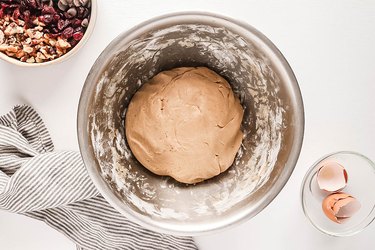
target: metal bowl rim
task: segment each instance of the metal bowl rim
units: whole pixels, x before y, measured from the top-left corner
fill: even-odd
[[[296,78],[289,64],[283,55],[279,50],[268,38],[255,28],[248,24],[222,15],[206,12],[194,11],[187,11],[185,12],[176,12],[152,18],[118,35],[103,51],[93,65],[85,81],[80,97],[77,115],[77,129],[80,152],[87,170],[95,186],[106,200],[118,211],[133,221],[146,228],[151,230],[174,235],[187,236],[196,236],[221,231],[235,226],[246,221],[256,215],[272,202],[272,201],[281,191],[289,179],[296,165],[301,151],[304,135],[305,119],[303,102],[301,92]],[[290,153],[290,164],[284,168],[284,178],[278,178],[274,184],[260,201],[252,207],[248,207],[237,216],[233,216],[222,223],[213,223],[188,228],[183,225],[175,225],[168,223],[158,223],[150,218],[141,218],[133,211],[122,203],[106,184],[96,167],[96,161],[90,156],[92,155],[88,150],[90,147],[89,136],[87,132],[87,125],[85,117],[89,101],[87,95],[94,86],[93,76],[97,65],[106,65],[107,59],[106,60],[107,52],[115,48],[119,41],[129,36],[140,28],[165,19],[186,17],[186,18],[198,16],[226,21],[245,29],[261,40],[275,55],[282,65],[286,72],[295,95],[295,101],[297,105],[296,114],[298,118],[294,135],[297,138]]]

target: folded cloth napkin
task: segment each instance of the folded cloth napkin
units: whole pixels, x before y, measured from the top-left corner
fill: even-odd
[[[52,227],[64,234],[76,244],[78,249],[118,250],[123,249],[198,249],[191,237],[176,237],[150,231],[128,220],[109,205],[106,201],[98,192],[88,176],[79,152],[69,151],[55,151],[52,141],[41,119],[33,109],[27,106],[16,106],[11,112],[4,116],[0,117],[0,209],[25,215],[45,222]]]

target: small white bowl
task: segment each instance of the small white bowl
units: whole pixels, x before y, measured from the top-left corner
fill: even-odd
[[[76,46],[68,52],[62,56],[53,60],[41,63],[30,63],[22,62],[19,60],[15,58],[10,57],[5,54],[0,52],[0,59],[6,61],[15,65],[26,67],[38,67],[50,65],[55,64],[57,64],[66,60],[70,58],[77,53],[80,48],[82,48],[87,41],[90,37],[93,31],[96,22],[97,10],[97,0],[91,0],[91,11],[89,24],[85,32],[83,37]]]

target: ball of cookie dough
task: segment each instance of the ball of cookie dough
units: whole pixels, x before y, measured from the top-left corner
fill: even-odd
[[[189,67],[184,67],[161,72],[146,83],[135,93],[128,107],[125,120],[126,138],[132,152],[138,161],[145,167],[157,175],[170,176],[179,182],[193,184],[213,177],[225,171],[232,165],[243,138],[243,134],[240,128],[244,112],[239,100],[234,94],[230,86],[226,80],[208,68],[202,67],[195,68]]]

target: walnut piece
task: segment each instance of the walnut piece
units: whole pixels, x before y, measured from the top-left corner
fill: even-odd
[[[35,27],[29,28],[25,26],[25,22],[19,19],[15,20],[10,16],[7,15],[0,19],[0,53],[4,53],[10,56],[18,59],[23,62],[32,63],[41,63],[47,61],[49,61],[64,55],[72,46],[67,40],[60,37],[56,38],[44,33],[43,30],[44,24],[38,20],[34,20]]]

